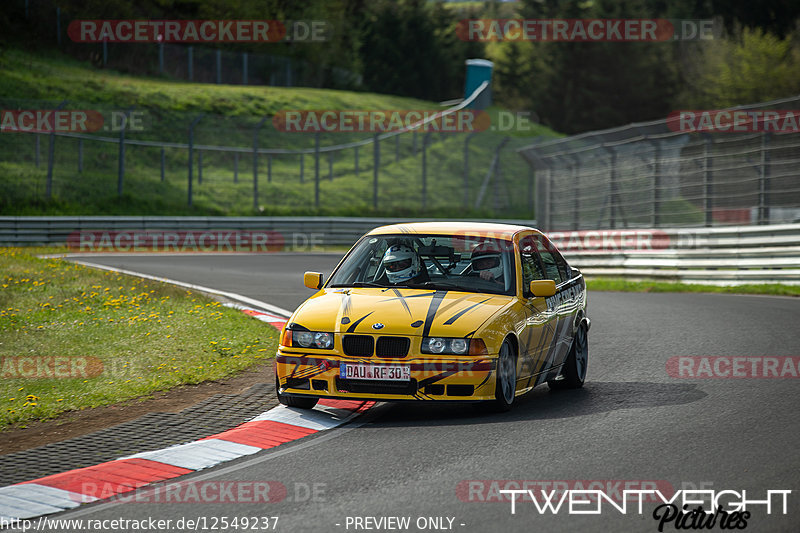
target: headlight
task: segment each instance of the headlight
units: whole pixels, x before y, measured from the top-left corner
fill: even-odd
[[[299,331],[295,330],[291,330],[292,332],[290,338],[292,347],[298,347],[320,349],[332,349],[334,344],[333,334],[326,332]]]
[[[429,337],[422,338],[422,353],[433,354],[443,354],[464,355],[468,353],[470,344],[470,339],[462,338],[451,338]]]

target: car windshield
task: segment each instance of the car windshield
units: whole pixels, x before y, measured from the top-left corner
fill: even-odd
[[[514,295],[516,287],[513,246],[511,241],[501,239],[467,235],[424,235],[393,234],[389,235],[369,235],[361,239],[332,275],[326,287],[402,287],[449,290]]]

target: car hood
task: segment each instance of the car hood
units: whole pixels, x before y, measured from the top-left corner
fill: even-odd
[[[511,296],[455,291],[397,288],[382,289],[374,288],[330,288],[321,290],[298,308],[291,319],[292,323],[313,331],[331,331],[339,333],[359,333],[420,336],[448,336],[461,337],[475,332],[484,322],[513,301]]]

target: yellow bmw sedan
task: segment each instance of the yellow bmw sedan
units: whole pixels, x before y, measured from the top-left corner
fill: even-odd
[[[579,270],[570,266],[543,233],[530,227],[488,223],[426,222],[378,227],[362,237],[343,258],[326,281],[320,273],[306,271],[303,284],[316,292],[295,311],[283,329],[276,359],[276,387],[279,402],[292,407],[312,408],[320,397],[382,401],[492,401],[500,411],[510,410],[516,397],[546,381],[551,388],[575,388],[583,386],[587,368],[589,320],[585,282]]]

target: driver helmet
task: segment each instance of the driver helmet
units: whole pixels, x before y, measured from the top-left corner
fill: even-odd
[[[486,241],[479,244],[474,248],[470,259],[473,271],[477,272],[484,271],[489,271],[495,280],[499,278],[503,275],[503,267],[501,259],[501,253],[499,247],[493,241]]]
[[[389,247],[386,251],[383,257],[383,263],[386,273],[389,282],[394,284],[403,282],[411,279],[417,276],[420,272],[420,261],[416,252],[407,245],[396,244]]]

